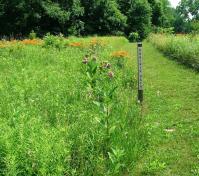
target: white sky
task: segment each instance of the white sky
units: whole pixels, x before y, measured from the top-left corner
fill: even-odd
[[[171,5],[174,7],[176,7],[180,1],[181,0],[170,0]]]

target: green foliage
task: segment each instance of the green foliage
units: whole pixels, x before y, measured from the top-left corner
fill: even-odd
[[[175,11],[171,6],[169,1],[167,0],[148,0],[149,4],[150,3],[152,10],[152,22],[153,26],[168,28],[168,27],[172,27],[175,19]]]
[[[138,42],[139,38],[139,34],[137,32],[134,32],[130,33],[128,38],[130,42]]]
[[[158,27],[154,27],[153,30],[154,33],[165,34],[174,34],[174,28],[173,27],[167,28]]]
[[[59,21],[57,22],[61,25],[64,25],[69,19],[70,15],[70,12],[67,11],[61,8],[61,4],[48,1],[45,2],[45,0],[42,4],[42,6],[44,10],[45,14],[54,20]]]
[[[65,48],[63,47],[66,46],[67,43],[66,40],[61,34],[58,36],[51,35],[49,32],[44,38],[44,47],[53,47],[59,49]]]
[[[4,10],[5,6],[4,8],[5,4],[4,5],[3,0],[0,0],[0,18],[3,14],[4,16]]]
[[[132,87],[128,86],[128,82],[135,83],[133,68],[130,61],[125,64],[125,69],[119,69],[113,62],[110,69],[108,65],[100,65],[105,61],[112,63],[112,59],[110,56],[113,50],[119,50],[121,45],[129,45],[128,41],[123,38],[98,38],[108,44],[104,47],[91,47],[92,38],[77,39],[77,38],[68,38],[69,42],[83,42],[84,48],[63,46],[63,48],[59,46],[61,41],[64,43],[66,39],[56,37],[49,34],[44,38],[46,47],[29,45],[15,45],[4,48],[0,48],[0,94],[1,98],[0,109],[0,175],[70,175],[74,176],[85,175],[122,175],[127,174],[131,175],[134,165],[138,160],[146,142],[141,128],[139,109],[135,102],[134,83]],[[89,63],[86,59],[83,65],[82,60],[87,55]],[[110,72],[114,73],[114,77]]]
[[[104,129],[104,134],[102,139],[103,143],[102,149],[103,147],[104,151],[103,152],[104,158],[108,158],[108,154],[111,149],[110,140],[110,136],[114,131],[113,132],[113,126],[110,126],[111,117],[113,105],[115,97],[114,94],[116,92],[117,86],[114,80],[114,74],[110,69],[111,65],[109,63],[101,62],[103,63],[98,63],[98,59],[96,56],[96,54],[94,50],[94,55],[86,55],[82,63],[86,65],[86,69],[85,69],[87,77],[87,88],[90,99],[90,101],[98,107],[101,113],[99,119]],[[115,124],[114,128],[116,128]]]
[[[181,63],[193,68],[199,71],[199,39],[197,35],[195,36],[183,36],[163,35],[156,35],[152,34],[149,38],[150,43],[151,42],[159,49],[167,55]]]
[[[29,39],[32,39],[30,40],[35,39],[37,38],[37,34],[33,31],[35,30],[32,30],[29,35]]]
[[[145,0],[132,0],[131,3],[131,5],[127,15],[128,17],[128,22],[127,20],[128,25],[128,29],[127,30],[129,35],[132,32],[138,32],[141,40],[145,38],[147,38],[146,37],[150,31],[151,23],[151,9],[149,3]]]
[[[166,28],[168,28],[173,27],[175,19],[175,15],[176,13],[175,9],[171,7],[170,2],[169,0],[161,0],[162,6],[162,11],[163,13],[161,19],[161,25],[159,26]]]
[[[199,20],[199,1],[195,0],[194,1],[192,0],[181,0],[181,1],[178,7],[177,6],[177,11],[180,16],[184,19],[186,20],[190,20],[194,19],[195,20]]]
[[[113,0],[108,0],[110,1],[104,0],[85,0],[87,1],[82,0],[82,3],[85,9],[85,19],[84,17],[85,25],[85,33],[88,34],[114,34],[114,33],[119,31],[123,31],[125,26],[126,26],[126,17],[119,11],[117,3]]]
[[[199,34],[199,21],[192,21],[190,25],[191,25],[191,29],[192,33],[197,34]]]
[[[161,1],[153,0],[148,0],[149,4],[150,3],[152,10],[152,24],[156,26],[161,26],[162,24],[162,22],[163,10]]]
[[[198,29],[197,25],[199,18],[199,1],[186,0],[182,0],[178,6],[177,5],[176,13],[176,17],[174,25],[175,27],[175,31],[177,32],[186,33],[197,32]]]
[[[163,170],[166,168],[166,163],[165,162],[161,162],[157,160],[153,160],[155,161],[151,161],[148,165],[146,165],[144,169],[146,171],[144,173],[147,175],[151,175],[156,172]]]
[[[124,30],[123,32],[121,31],[116,31],[112,33],[112,35],[117,36],[125,36]]]
[[[72,35],[78,36],[83,35],[92,35],[94,34],[105,35],[109,34],[114,35],[124,35],[128,36],[132,32],[138,32],[141,39],[145,39],[151,29],[151,24],[157,26],[170,27],[172,23],[173,12],[167,0],[163,0],[159,1],[155,0],[86,0],[57,0],[59,1],[49,0],[33,1],[19,0],[15,1],[11,0],[6,1],[0,0],[0,35],[12,35],[17,37],[21,37],[24,35],[28,36],[32,29],[40,36],[43,36],[49,32],[56,35],[60,33],[64,34],[65,36]]]
[[[0,33],[9,34],[21,34],[19,33],[25,34],[29,34],[33,28],[37,33],[43,34],[46,32],[51,32],[57,34],[61,32],[65,34],[71,32],[66,29],[70,29],[72,24],[76,24],[77,28],[75,32],[79,33],[78,28],[81,23],[80,18],[83,13],[83,9],[81,6],[80,1],[76,0],[71,1],[69,0],[63,1],[59,1],[55,2],[51,0],[31,1],[31,2],[23,0],[15,1],[8,0],[8,5],[5,6],[3,15],[0,15],[1,23],[0,21],[1,26],[4,23],[3,28],[0,29]]]

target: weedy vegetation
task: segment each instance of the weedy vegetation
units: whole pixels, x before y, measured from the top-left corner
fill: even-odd
[[[144,135],[145,131],[141,129],[141,121],[139,107],[135,104],[136,80],[134,79],[135,69],[129,60],[128,51],[120,51],[116,43],[121,43],[128,44],[127,39],[114,37],[110,38],[89,38],[79,39],[72,37],[66,39],[62,36],[56,37],[49,34],[43,40],[33,39],[27,39],[23,41],[2,41],[0,51],[0,94],[1,98],[0,109],[0,175],[87,175],[131,175],[137,161],[145,147],[144,142],[145,138]]]
[[[155,34],[151,34],[148,39],[152,44],[165,54],[171,58],[172,58],[178,61],[178,62],[193,68],[199,71],[199,36],[197,35],[175,35]]]
[[[180,40],[178,44],[169,46],[177,48],[175,53],[173,49],[171,54],[188,58],[186,46],[190,41],[194,49],[196,43],[192,43],[191,38],[166,35],[155,35],[149,40],[154,44],[143,42],[144,72],[144,102],[142,108],[136,102],[137,69],[136,52],[136,45],[130,43],[123,37],[92,37],[83,38],[56,36],[48,34],[41,40],[34,37],[20,41],[0,41],[0,95],[1,99],[0,106],[0,175],[54,175],[82,176],[97,175],[108,175],[112,176],[129,175],[172,175],[197,176],[199,172],[198,165],[198,116],[199,112],[198,105],[198,93],[199,81],[197,72],[191,69],[187,69],[182,65],[165,57],[155,49],[152,45],[159,47],[163,51],[168,42]],[[197,50],[190,50],[190,58],[185,62],[190,63],[192,57],[196,58]],[[196,54],[191,55],[192,51]]]

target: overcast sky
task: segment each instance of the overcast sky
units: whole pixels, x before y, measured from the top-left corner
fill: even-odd
[[[170,0],[172,6],[175,7],[177,6],[180,1],[181,0]]]

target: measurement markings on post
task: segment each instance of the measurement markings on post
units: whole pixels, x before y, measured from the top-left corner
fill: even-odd
[[[142,102],[143,100],[143,60],[142,47],[142,43],[140,42],[138,42],[137,50],[138,62],[138,101]]]

